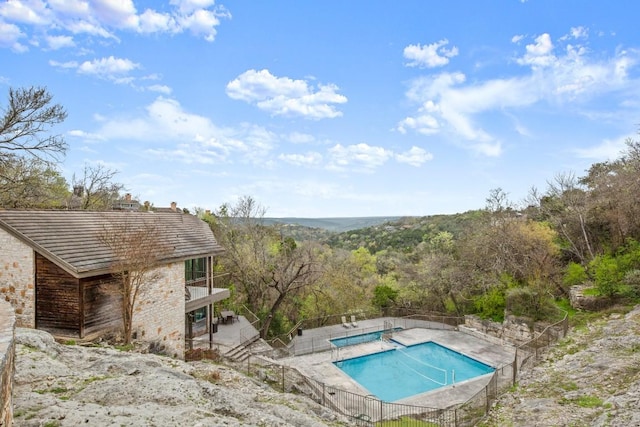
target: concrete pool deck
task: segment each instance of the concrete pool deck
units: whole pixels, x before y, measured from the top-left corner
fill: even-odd
[[[306,376],[335,388],[365,396],[372,394],[337,367],[333,362],[396,348],[392,342],[379,340],[371,342],[282,359],[278,362],[297,369]],[[515,357],[515,347],[508,345],[504,345],[447,327],[443,325],[438,329],[428,329],[417,327],[409,328],[393,333],[393,340],[407,346],[432,341],[496,368],[512,363]],[[398,403],[444,409],[465,402],[483,389],[489,382],[491,373],[476,378],[403,399],[393,403]]]

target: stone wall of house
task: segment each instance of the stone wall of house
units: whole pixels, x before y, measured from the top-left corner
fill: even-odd
[[[182,359],[184,358],[185,334],[185,278],[184,261],[165,265],[150,274],[158,276],[152,285],[148,287],[140,298],[135,309],[133,330],[139,340],[151,343],[152,350]]]
[[[15,347],[15,323],[16,321],[14,311],[10,304],[4,301],[0,301],[0,426],[12,426],[13,414],[12,401],[14,381]]]
[[[18,239],[0,229],[0,298],[11,303],[15,312],[17,326],[35,328],[35,309],[34,264],[34,251],[28,246]]]

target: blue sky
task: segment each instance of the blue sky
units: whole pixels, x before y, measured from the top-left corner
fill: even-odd
[[[516,204],[524,199],[532,186],[542,190],[560,172],[583,176],[591,164],[618,157],[627,138],[636,137],[640,122],[640,34],[637,22],[640,6],[637,1],[478,0],[452,1],[252,1],[11,0],[0,2],[0,105],[5,106],[9,87],[45,86],[68,111],[68,119],[58,129],[70,146],[61,168],[68,180],[86,164],[100,164],[119,171],[117,178],[137,198],[163,207],[175,201],[180,207],[214,209],[241,196],[251,196],[267,209],[267,216],[332,217],[448,214],[483,208],[491,189],[502,188]]]

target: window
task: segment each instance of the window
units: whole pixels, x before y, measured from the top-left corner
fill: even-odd
[[[193,312],[194,314],[194,318],[193,316],[194,322],[197,322],[206,319],[207,315],[207,308],[205,307],[201,307],[203,308],[198,309]]]
[[[187,283],[195,281],[206,278],[206,258],[198,258],[185,261],[185,279]]]

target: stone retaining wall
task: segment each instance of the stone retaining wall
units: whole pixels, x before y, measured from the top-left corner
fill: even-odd
[[[8,302],[0,301],[0,426],[11,426],[13,421],[13,414],[12,401],[14,372],[15,350],[15,326],[16,320],[14,310]]]
[[[586,285],[584,286],[574,286],[570,288],[570,302],[572,307],[580,310],[591,311],[598,311],[607,308],[613,304],[613,299],[600,296],[585,295],[585,291],[592,288],[594,286]]]
[[[479,317],[471,315],[466,315],[464,327],[471,331],[475,330],[485,334],[515,345],[519,345],[529,341],[533,338],[532,329],[528,323],[513,316],[509,316],[501,323],[480,319]]]

